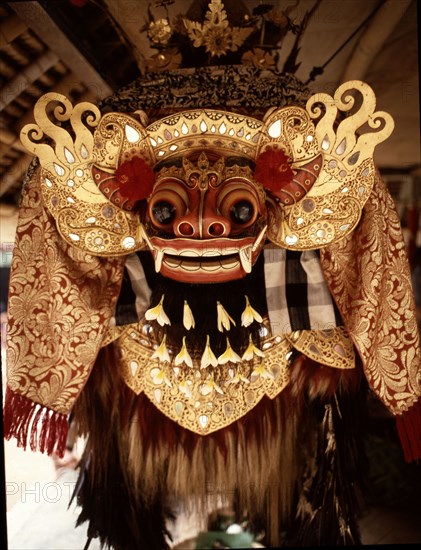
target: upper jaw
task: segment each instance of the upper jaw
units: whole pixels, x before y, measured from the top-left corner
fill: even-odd
[[[165,239],[158,237],[149,237],[142,225],[141,233],[154,257],[155,271],[165,276],[182,282],[197,283],[226,282],[241,278],[250,273],[255,262],[264,244],[267,225],[262,229],[257,237],[247,237],[239,239],[223,238],[216,238],[203,240],[183,238]]]

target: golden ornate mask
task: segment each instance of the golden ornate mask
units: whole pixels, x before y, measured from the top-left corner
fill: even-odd
[[[232,280],[249,273],[267,238],[279,247],[300,250],[321,248],[346,236],[355,228],[374,182],[375,170],[373,155],[375,146],[386,139],[394,128],[390,114],[375,111],[375,95],[364,82],[353,81],[341,85],[333,96],[318,93],[309,99],[305,108],[291,106],[273,110],[261,121],[244,115],[212,109],[183,111],[147,125],[143,123],[144,113],[137,112],[132,116],[115,112],[102,115],[94,104],[81,103],[73,107],[63,95],[48,93],[34,107],[35,124],[25,126],[20,136],[26,148],[40,158],[42,187],[45,203],[56,220],[59,232],[66,241],[95,255],[106,256],[123,255],[149,247],[154,257],[156,270],[168,277],[187,282],[206,282]]]

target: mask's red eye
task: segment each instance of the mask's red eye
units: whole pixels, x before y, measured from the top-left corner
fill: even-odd
[[[156,228],[160,229],[169,230],[176,219],[184,215],[187,209],[187,205],[188,197],[178,182],[171,182],[171,185],[166,184],[154,191],[148,205],[148,210],[150,221]]]
[[[151,209],[153,218],[158,224],[165,225],[174,221],[176,212],[175,206],[167,201],[157,201]]]
[[[218,206],[219,210],[224,217],[230,221],[232,230],[242,230],[249,227],[256,221],[259,211],[259,204],[256,196],[249,188],[245,187],[239,188],[238,185],[230,185],[220,192],[218,199]]]
[[[246,224],[253,218],[254,214],[254,210],[253,206],[249,201],[245,200],[240,200],[232,205],[230,208],[230,215],[231,221],[237,224],[242,225]]]

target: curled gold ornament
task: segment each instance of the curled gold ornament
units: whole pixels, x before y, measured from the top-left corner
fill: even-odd
[[[189,154],[210,152],[217,157],[243,157],[252,163],[269,148],[280,148],[289,158],[294,176],[281,201],[254,180],[250,167],[227,167],[224,172],[216,166],[217,174],[226,178],[236,174],[235,169],[265,198],[268,212],[267,238],[277,246],[295,250],[318,249],[342,239],[356,227],[375,180],[374,148],[391,134],[394,125],[392,117],[387,113],[375,110],[375,94],[368,85],[358,80],[341,84],[333,96],[321,93],[310,97],[305,109],[295,106],[273,109],[261,121],[241,114],[214,109],[200,109],[184,111],[165,117],[146,126],[134,116],[112,112],[102,116],[95,105],[84,102],[73,107],[67,98],[59,94],[49,93],[39,99],[34,108],[35,124],[26,125],[21,132],[22,143],[33,154],[38,156],[41,164],[41,187],[45,203],[56,220],[59,232],[66,242],[99,256],[114,256],[123,255],[145,248],[148,235],[139,213],[110,198],[114,188],[108,189],[107,184],[119,186],[114,174],[122,163],[138,157],[164,177],[165,170],[174,170],[183,175],[181,168],[167,167],[176,158],[181,158],[187,167]]]
[[[376,146],[389,137],[394,127],[393,119],[389,114],[381,111],[375,112],[375,96],[373,91],[365,82],[351,81],[341,85],[333,96],[326,94],[316,94],[309,99],[306,106],[306,115],[298,116],[299,112],[291,113],[293,124],[285,115],[286,108],[272,113],[266,122],[269,126],[269,134],[273,136],[276,142],[287,142],[291,147],[292,167],[298,159],[306,158],[315,150],[322,154],[322,164],[317,180],[305,196],[294,205],[282,207],[269,201],[270,219],[267,238],[278,246],[297,250],[316,249],[340,240],[353,231],[361,217],[361,213],[374,185],[376,172],[373,155]],[[362,126],[368,127],[368,131],[360,134]]]

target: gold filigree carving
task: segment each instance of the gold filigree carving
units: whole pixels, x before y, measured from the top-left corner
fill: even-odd
[[[67,98],[58,94],[48,93],[38,101],[34,110],[36,124],[25,126],[21,134],[22,142],[29,151],[39,156],[42,167],[42,190],[46,205],[56,220],[60,234],[68,243],[99,256],[124,255],[145,247],[144,229],[137,213],[113,203],[99,189],[98,184],[105,185],[107,173],[112,179],[119,165],[135,156],[143,158],[151,167],[175,157],[183,157],[194,152],[210,152],[221,157],[245,157],[253,161],[268,147],[281,147],[290,158],[293,171],[303,177],[305,189],[307,168],[312,162],[314,183],[305,194],[290,205],[282,204],[268,195],[268,238],[277,246],[297,250],[322,248],[345,237],[355,228],[374,184],[374,165],[372,156],[375,146],[389,136],[393,128],[393,120],[387,113],[375,112],[375,95],[366,83],[351,81],[340,86],[333,97],[326,94],[317,94],[308,101],[306,109],[292,106],[273,110],[261,121],[244,115],[211,109],[184,111],[159,120],[146,127],[135,118],[121,113],[108,113],[102,117],[94,104],[82,103],[72,107]],[[60,123],[70,123],[71,131],[53,123],[50,116]],[[361,99],[358,109],[354,107],[354,96],[357,92]],[[370,131],[359,135],[360,127],[367,125]],[[263,192],[262,186],[250,178],[250,183]],[[337,122],[337,115],[348,114],[347,118]],[[102,178],[97,169],[106,176],[100,183],[95,178]],[[46,136],[54,141],[53,146],[45,140]],[[57,105],[50,114],[50,104]]]
[[[269,135],[287,151],[294,160],[308,159],[317,151],[323,154],[323,164],[316,182],[302,200],[291,206],[281,209],[274,201],[269,202],[270,210],[268,229],[268,238],[280,247],[300,250],[322,248],[333,242],[339,241],[354,230],[360,218],[362,209],[370,194],[375,180],[375,170],[373,158],[374,148],[391,134],[394,124],[391,116],[384,112],[375,112],[375,97],[371,88],[363,82],[351,81],[340,86],[332,97],[327,94],[316,94],[308,100],[305,111],[297,108],[295,113],[282,109],[271,114],[266,121]],[[349,114],[355,103],[355,96],[360,97],[360,104],[353,113]],[[360,135],[359,131],[365,124],[370,130]],[[344,113],[349,115],[343,119],[338,118]]]
[[[94,165],[114,173],[120,161],[128,157],[136,142],[142,143],[145,129],[134,119],[126,115],[111,113],[101,118],[98,108],[90,103],[81,103],[73,107],[67,98],[59,94],[50,93],[43,96],[37,103],[34,109],[34,114],[37,125],[26,125],[20,134],[22,142],[28,150],[39,157],[42,168],[41,175],[41,185],[44,202],[56,221],[59,232],[66,242],[95,255],[106,256],[126,254],[143,247],[143,242],[138,230],[139,226],[138,218],[135,213],[124,211],[112,204],[99,190],[91,171]],[[52,104],[57,106],[51,112],[59,123],[70,122],[74,135],[73,139],[69,131],[51,122],[50,108]],[[53,145],[40,141],[47,136],[55,141]],[[143,148],[138,146],[137,153]],[[91,130],[97,128],[92,135]]]
[[[147,129],[150,142],[156,162],[176,156],[180,157],[192,151],[212,150],[222,156],[242,156],[254,160],[258,153],[258,148],[265,127],[262,121],[243,115],[212,109],[185,111],[164,118],[151,124]]]
[[[290,335],[286,335],[287,339],[291,342],[295,349],[301,352],[308,357],[320,363],[333,368],[346,369],[350,369],[355,367],[355,354],[352,342],[349,337],[346,331],[343,327],[335,327],[334,329],[326,330],[306,330],[296,331]]]
[[[117,343],[121,350],[123,376],[128,386],[137,394],[144,392],[160,411],[183,427],[202,435],[208,434],[231,424],[252,410],[265,395],[273,399],[286,387],[289,381],[289,359],[293,348],[322,364],[342,369],[353,368],[355,359],[351,342],[342,328],[335,328],[329,331],[298,331],[288,335],[278,335],[267,339],[262,346],[264,353],[250,354],[250,359],[238,361],[232,350],[233,362],[209,364],[203,365],[200,354],[192,354],[192,363],[176,362],[176,350],[167,350],[163,344],[157,348],[148,330],[148,326],[135,323],[126,327]]]
[[[230,27],[224,7],[220,0],[211,0],[208,5],[208,9],[205,15],[205,20],[203,24],[199,22],[183,19],[188,35],[192,42],[194,47],[199,47],[203,46],[208,53],[213,57],[221,57],[231,51],[237,51],[254,31],[253,27]]]

